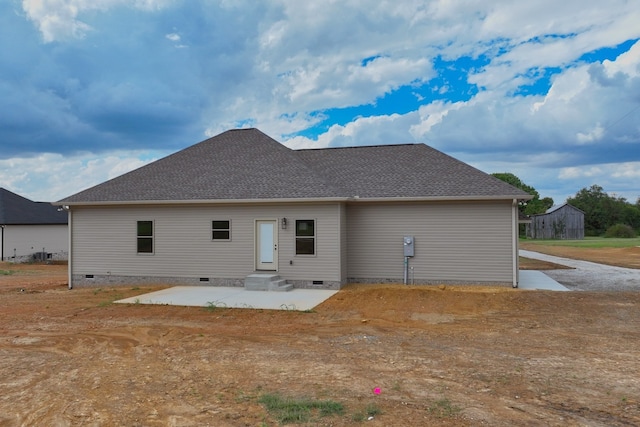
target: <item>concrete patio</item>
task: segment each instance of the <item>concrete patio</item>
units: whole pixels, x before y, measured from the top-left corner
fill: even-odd
[[[117,301],[115,303],[173,305],[192,306],[265,309],[303,311],[312,309],[338,292],[334,290],[296,289],[286,292],[256,291],[248,291],[241,287],[189,286],[178,286]]]
[[[288,292],[254,291],[248,291],[241,287],[187,286],[177,286],[121,300],[115,301],[116,303],[137,304],[149,304],[211,307],[264,309],[302,311],[311,310],[340,291],[330,290],[304,289],[294,289]],[[569,290],[540,271],[530,271],[522,270],[520,274],[520,280],[519,289],[530,290],[542,290],[565,291]]]

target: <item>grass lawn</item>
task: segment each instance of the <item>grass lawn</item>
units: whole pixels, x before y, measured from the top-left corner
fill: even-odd
[[[632,238],[615,238],[593,237],[585,237],[585,240],[561,240],[551,239],[547,240],[527,239],[520,239],[520,243],[548,246],[563,246],[581,248],[620,248],[640,246],[640,237]]]

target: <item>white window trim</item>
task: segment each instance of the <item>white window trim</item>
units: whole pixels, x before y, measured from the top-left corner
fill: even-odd
[[[212,242],[220,241],[225,242],[231,241],[232,239],[232,220],[230,219],[213,219],[210,223],[211,227],[210,232],[210,237]],[[213,234],[214,230],[227,231],[229,232],[229,238],[227,239],[214,239]],[[213,223],[219,221],[227,221],[228,223],[228,229],[214,229],[213,227]]]
[[[294,232],[294,256],[299,257],[317,257],[317,247],[318,231],[318,227],[317,229],[318,223],[317,218],[298,218],[293,220]],[[298,237],[303,238],[313,238],[313,248],[314,254],[297,254],[297,241]],[[297,221],[313,221],[314,232],[313,236],[297,236]]]
[[[147,256],[151,256],[155,254],[155,246],[156,240],[155,233],[155,220],[136,220],[136,255]],[[151,226],[152,230],[151,232],[151,236],[142,236],[138,235],[138,222],[151,222]],[[138,249],[139,249],[138,244],[140,238],[151,238],[151,252],[139,252]]]

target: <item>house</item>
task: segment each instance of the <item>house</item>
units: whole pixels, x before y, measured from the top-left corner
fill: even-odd
[[[256,129],[230,130],[147,165],[55,203],[68,210],[71,228],[70,285],[156,283],[244,286],[245,278],[255,273],[274,274],[296,287],[338,289],[348,282],[453,283],[482,283],[518,285],[518,200],[530,200],[530,195],[424,144],[413,144],[298,150],[288,148]]]
[[[565,202],[564,204],[552,206],[543,214],[531,215],[531,222],[527,227],[527,237],[533,239],[584,239],[584,212],[577,208]]]
[[[49,203],[32,201],[0,187],[0,261],[21,262],[39,260],[66,260],[68,253],[68,236],[67,213],[60,211]]]

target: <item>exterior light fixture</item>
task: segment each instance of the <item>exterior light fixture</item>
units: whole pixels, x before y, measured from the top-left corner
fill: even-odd
[[[287,225],[287,220],[286,218],[282,218],[281,221],[281,227],[282,229],[286,229]]]

